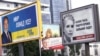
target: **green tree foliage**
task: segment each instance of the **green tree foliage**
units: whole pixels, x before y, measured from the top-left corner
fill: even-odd
[[[76,51],[78,55],[80,55],[80,51],[79,51],[81,47],[81,44],[76,44]]]
[[[67,46],[71,49],[69,49],[70,53],[69,54],[70,56],[74,56],[75,54],[74,45],[69,45]]]
[[[18,50],[18,46],[15,44],[16,45],[10,45],[5,47],[8,49],[9,49],[7,56],[8,55],[12,54],[14,56],[19,56]]]
[[[68,46],[70,49],[70,54],[69,52],[70,56],[75,56],[75,49],[76,49],[77,56],[78,55],[80,55],[80,51],[79,51],[81,47],[81,44],[76,44],[76,48],[73,46],[75,45],[68,45]]]
[[[52,36],[54,37],[58,37],[58,34],[56,33]]]
[[[53,50],[42,50],[41,54],[42,52],[42,56],[54,56],[54,54]]]
[[[39,41],[37,40],[33,40],[35,41],[31,41],[23,43],[24,49],[24,56],[40,56],[39,51]],[[13,56],[19,56],[19,51],[18,53],[19,49],[18,51],[18,45],[17,44],[8,46],[6,47],[9,49],[11,50],[7,53],[10,54],[12,53]],[[53,50],[42,50],[41,54],[42,52],[42,56],[54,56],[54,54]]]
[[[24,53],[25,55],[23,56],[39,56],[39,44],[38,40],[34,40],[36,41],[32,41],[24,43]]]

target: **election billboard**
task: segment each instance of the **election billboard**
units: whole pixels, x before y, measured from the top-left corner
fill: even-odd
[[[42,50],[46,50],[57,49],[62,49],[63,48],[62,41],[62,37],[60,37],[60,29],[59,25],[53,24],[43,24],[43,37],[41,42],[41,46]]]
[[[98,9],[96,4],[93,4],[89,5],[81,7],[74,9],[72,9],[68,11],[61,12],[61,26],[62,30],[63,42],[65,45],[67,44],[82,43],[91,42],[99,40],[99,30],[100,32],[99,27],[99,22],[98,13]]]
[[[9,44],[22,42],[31,40],[35,39],[39,39],[41,35],[40,32],[42,32],[41,29],[43,27],[39,27],[43,24],[41,24],[41,19],[40,10],[39,12],[40,8],[37,8],[40,6],[36,3],[32,3],[32,4],[26,6],[22,8],[17,9],[9,13],[5,14],[1,16],[0,15],[1,23],[1,27],[2,25],[1,30],[2,45],[3,44]]]
[[[60,37],[60,29],[59,25],[55,24],[43,24],[43,38],[49,38],[56,37]]]
[[[64,47],[62,43],[62,37],[57,37],[55,38],[50,38],[49,41],[49,48],[52,49],[63,49]]]
[[[42,46],[42,50],[50,50],[59,49],[63,49],[64,47],[62,43],[62,37],[56,37],[54,38],[42,39],[42,44],[41,42]]]

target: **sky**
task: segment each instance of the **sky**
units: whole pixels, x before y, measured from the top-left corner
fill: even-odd
[[[72,9],[76,8],[87,5],[92,4],[98,4],[99,10],[99,14],[100,12],[100,0],[71,0],[71,7]]]

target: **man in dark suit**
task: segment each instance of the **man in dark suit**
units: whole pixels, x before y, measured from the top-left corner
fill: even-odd
[[[8,43],[12,42],[12,36],[10,31],[8,31],[9,25],[9,21],[7,16],[6,15],[3,19],[3,26],[4,30],[2,36],[2,44]]]
[[[48,44],[47,41],[49,41],[45,38],[43,38],[42,41],[42,49],[45,50],[49,50]]]

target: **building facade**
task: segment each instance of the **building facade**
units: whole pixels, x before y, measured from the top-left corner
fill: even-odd
[[[48,24],[55,23],[55,24],[60,23],[60,12],[66,11],[67,10],[66,1],[67,0],[41,0],[41,4],[45,4],[42,6],[42,19],[44,24]]]
[[[67,6],[66,2],[67,4],[66,0],[50,0],[51,4],[50,3],[51,9],[51,13],[52,23],[58,24],[59,22],[60,24],[60,12],[66,11],[67,10]]]
[[[42,18],[43,24],[51,24],[51,19],[50,6],[50,0],[39,0],[41,1],[41,5],[42,13],[41,11],[42,15]]]

